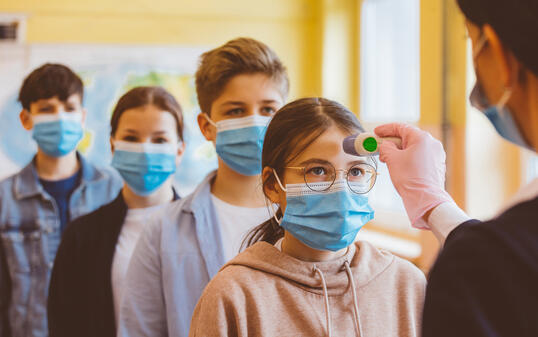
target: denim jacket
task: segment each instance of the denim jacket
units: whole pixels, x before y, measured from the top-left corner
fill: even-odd
[[[213,172],[188,196],[167,206],[144,228],[131,259],[127,273],[118,327],[118,336],[125,337],[184,337],[188,335],[191,318],[196,304],[205,286],[225,263],[222,235],[217,215],[211,199],[210,183],[217,173]]]
[[[48,289],[52,265],[61,239],[60,220],[55,200],[44,190],[40,183],[33,161],[18,173],[0,182],[0,336],[25,337],[39,337],[48,335],[46,310]],[[111,171],[99,169],[88,163],[82,156],[78,155],[81,168],[81,181],[70,197],[69,204],[70,220],[75,219],[96,209],[114,199],[121,188],[122,182],[117,173]]]

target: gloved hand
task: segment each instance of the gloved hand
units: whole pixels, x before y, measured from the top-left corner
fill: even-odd
[[[426,213],[442,203],[453,200],[444,188],[446,167],[445,162],[446,156],[442,144],[427,132],[410,125],[399,123],[380,125],[374,131],[379,137],[398,137],[402,139],[401,150],[393,142],[385,141],[379,145],[380,160],[387,164],[392,182],[402,199],[409,218],[414,227],[424,229],[430,229],[424,217]]]

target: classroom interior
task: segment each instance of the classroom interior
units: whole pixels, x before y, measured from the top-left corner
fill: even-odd
[[[32,65],[28,50],[40,51],[49,48],[84,51],[87,46],[97,46],[103,50],[126,47],[131,50],[166,47],[176,46],[205,50],[218,46],[233,38],[246,36],[261,40],[274,49],[287,67],[290,79],[290,100],[307,96],[323,96],[340,102],[355,112],[368,131],[385,122],[400,121],[414,124],[430,132],[443,142],[447,155],[447,189],[460,207],[473,217],[485,219],[495,216],[521,186],[538,175],[538,160],[536,156],[501,139],[484,116],[469,105],[468,96],[474,82],[470,47],[463,18],[454,1],[448,0],[274,0],[268,1],[222,0],[1,0],[0,5],[0,23],[5,26],[14,25],[17,31],[16,39],[0,41],[0,87],[2,92],[17,91],[23,78],[7,80],[6,74],[27,73]],[[390,182],[388,173],[380,163],[380,175],[372,196],[376,217],[357,236],[410,260],[427,272],[435,258],[439,247],[433,233],[411,229],[400,200]],[[0,179],[17,169],[17,163],[1,163]]]

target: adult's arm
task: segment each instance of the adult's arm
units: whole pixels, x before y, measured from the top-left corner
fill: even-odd
[[[470,217],[453,202],[444,202],[433,209],[427,219],[427,222],[432,231],[441,245],[443,245],[449,234],[458,226],[470,220]]]
[[[415,227],[423,229],[431,229],[442,244],[448,235],[456,226],[470,218],[455,204],[451,196],[444,190],[446,167],[445,163],[446,157],[442,144],[428,133],[413,126],[399,123],[381,125],[374,130],[379,137],[396,137],[401,139],[400,147],[389,141],[384,141],[379,145],[380,160],[387,165],[392,182],[402,199],[411,224]]]
[[[475,228],[472,220],[455,229],[449,236],[446,243],[430,273],[424,308],[422,337],[441,337],[456,336],[460,337],[503,336],[528,336],[523,331],[527,328],[521,325],[527,320],[517,311],[525,307],[524,298],[532,294],[524,294],[523,279],[512,268],[519,268],[517,259],[504,244],[489,232]],[[537,319],[534,305],[526,310]]]

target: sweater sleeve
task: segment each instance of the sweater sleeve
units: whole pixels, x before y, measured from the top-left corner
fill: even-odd
[[[76,276],[78,273],[78,265],[76,259],[76,250],[77,244],[75,229],[78,221],[69,225],[65,231],[54,262],[49,289],[48,304],[48,323],[49,333],[51,337],[75,336],[79,333],[77,321],[77,299],[79,295],[77,288],[80,283]]]
[[[166,306],[164,297],[160,253],[161,229],[159,222],[148,224],[144,229],[138,242],[130,262],[125,280],[125,288],[121,306],[118,327],[118,336],[125,337],[140,337],[144,336],[151,337],[167,336],[167,327]]]

